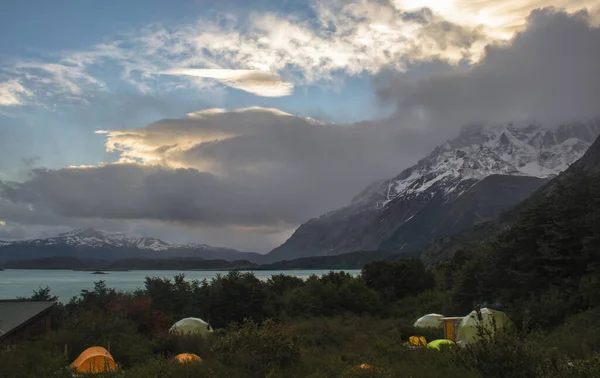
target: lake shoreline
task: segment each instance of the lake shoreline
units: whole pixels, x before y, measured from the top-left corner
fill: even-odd
[[[95,281],[105,281],[108,288],[112,288],[119,291],[132,292],[145,286],[146,277],[160,277],[173,280],[174,276],[184,274],[186,281],[196,280],[201,281],[205,280],[210,281],[220,275],[225,275],[228,271],[218,270],[146,270],[108,271],[104,274],[94,275],[93,271],[46,269],[7,269],[0,273],[0,299],[13,299],[17,297],[30,297],[34,291],[49,286],[53,295],[58,296],[60,302],[66,303],[74,296],[79,295],[82,290],[93,290]],[[323,276],[332,271],[343,271],[334,269],[301,270],[244,270],[243,272],[251,273],[261,280],[267,280],[274,275],[282,274],[306,279],[313,275]],[[354,275],[360,274],[360,270],[343,270],[347,273]]]
[[[174,269],[166,268],[162,269],[158,268],[152,269],[135,268],[129,269],[95,269],[91,268],[81,269],[74,269],[49,267],[50,268],[14,268],[0,269],[0,271],[34,270],[47,271],[63,271],[65,270],[77,272],[94,272],[98,271],[107,272],[119,272],[142,271],[171,271]],[[264,271],[277,271],[278,269],[260,268],[238,269],[233,268],[227,269],[199,269],[176,269],[183,272],[190,271],[218,271],[222,272],[237,271],[243,272]],[[315,269],[314,270],[330,271],[333,270],[339,271],[340,270],[357,270],[355,269],[347,269],[336,267],[329,268]],[[280,269],[282,271],[299,271],[306,270],[308,269],[296,268],[290,269]]]

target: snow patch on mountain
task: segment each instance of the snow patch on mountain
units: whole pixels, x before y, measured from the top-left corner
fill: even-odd
[[[597,121],[587,124],[579,123],[548,129],[536,124],[520,125],[471,126],[463,128],[459,136],[435,148],[431,154],[393,178],[373,185],[353,199],[349,207],[359,210],[382,209],[394,200],[404,200],[423,196],[428,197],[443,195],[448,201],[459,196],[485,177],[493,175],[517,175],[547,178],[557,175],[583,155],[600,131],[600,125]]]
[[[103,248],[108,247],[126,247],[154,251],[166,251],[172,248],[203,249],[214,249],[214,247],[202,244],[188,244],[184,245],[170,244],[162,240],[145,236],[101,231],[91,228],[80,229],[60,234],[54,237],[22,241],[10,242],[6,242],[0,241],[0,247],[11,244],[30,243],[41,245],[67,245],[77,247]]]

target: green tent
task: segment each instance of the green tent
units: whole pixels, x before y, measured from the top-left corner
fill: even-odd
[[[481,316],[481,320],[479,319],[476,311],[472,311],[469,315],[465,316],[458,326],[457,340],[463,343],[469,343],[477,341],[481,338],[478,331],[478,327],[482,327],[491,334],[493,334],[494,330],[493,324],[495,323],[495,329],[498,330],[508,327],[511,323],[507,314],[501,311],[488,308],[484,308],[480,310]]]
[[[439,339],[431,341],[427,344],[427,348],[436,349],[436,350],[440,350],[440,346],[445,345],[454,345],[454,342],[450,340],[444,339]]]
[[[189,317],[191,318],[185,318],[177,322],[171,327],[169,331],[178,333],[187,334],[207,334],[213,332],[212,327],[206,322],[199,318]]]

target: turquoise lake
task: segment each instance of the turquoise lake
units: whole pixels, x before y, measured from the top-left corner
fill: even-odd
[[[124,291],[131,291],[144,286],[145,277],[166,277],[171,278],[178,274],[185,274],[186,279],[193,280],[212,279],[218,274],[227,274],[223,271],[196,271],[146,270],[119,272],[110,272],[104,275],[96,275],[91,272],[64,270],[6,270],[0,272],[0,299],[7,299],[31,296],[34,290],[46,286],[50,287],[52,294],[58,296],[61,302],[67,302],[74,296],[78,295],[82,289],[92,289],[95,281],[104,280],[108,287]],[[275,274],[285,274],[302,278],[306,278],[313,274],[320,275],[327,273],[331,270],[282,270],[278,271],[253,271],[257,278],[265,280]],[[348,273],[355,275],[359,274],[361,270],[344,270]]]

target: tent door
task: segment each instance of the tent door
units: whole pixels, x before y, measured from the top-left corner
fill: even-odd
[[[444,331],[445,339],[453,341],[455,341],[459,323],[458,322],[453,320],[447,319],[448,320],[444,320]]]

